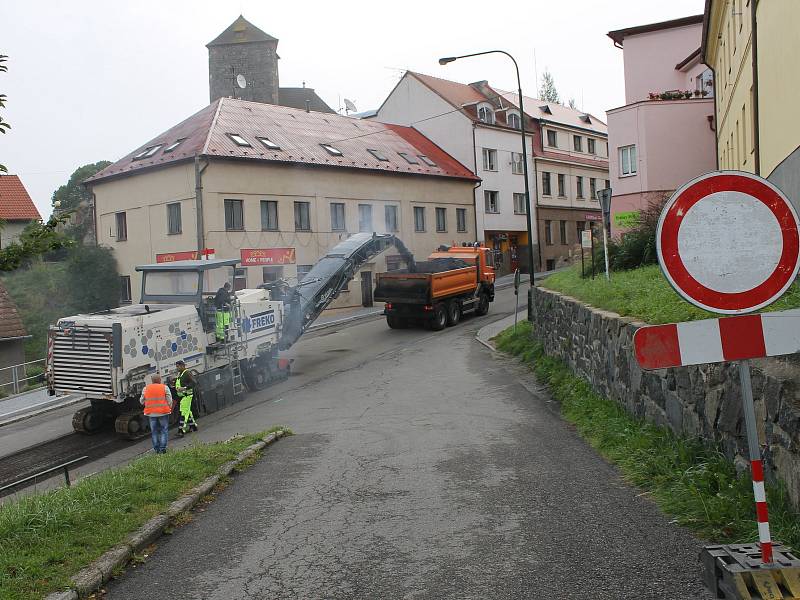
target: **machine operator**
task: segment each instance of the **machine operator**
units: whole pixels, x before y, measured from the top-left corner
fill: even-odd
[[[198,427],[192,412],[192,404],[196,388],[196,382],[183,361],[177,361],[176,364],[178,375],[175,381],[175,387],[180,402],[179,406],[180,414],[178,433],[181,437],[190,431],[197,431]]]

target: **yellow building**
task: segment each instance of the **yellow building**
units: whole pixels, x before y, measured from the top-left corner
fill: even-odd
[[[800,1],[794,0],[706,0],[702,50],[705,63],[713,69],[715,78],[717,154],[719,168],[742,170],[759,174],[772,180],[794,200],[800,200],[800,178],[794,175],[800,167],[800,120],[793,118],[800,84],[800,38],[797,34],[797,27],[800,22]]]

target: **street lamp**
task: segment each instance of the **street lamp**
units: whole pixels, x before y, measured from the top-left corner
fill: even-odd
[[[530,274],[528,296],[528,317],[532,322],[533,312],[534,263],[533,254],[531,208],[525,130],[525,116],[518,64],[512,55],[502,50],[491,50],[458,56],[444,57],[438,60],[440,65],[446,65],[459,59],[496,53],[506,55],[514,64],[517,79],[521,129],[522,149],[525,195],[528,241],[528,266]]]

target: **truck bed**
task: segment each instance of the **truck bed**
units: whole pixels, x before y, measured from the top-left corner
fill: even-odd
[[[432,273],[399,271],[386,273],[378,273],[377,278],[377,283],[374,295],[376,301],[385,302],[420,304],[427,304],[433,301],[474,292],[478,284],[477,277],[477,270],[475,266],[465,266]]]

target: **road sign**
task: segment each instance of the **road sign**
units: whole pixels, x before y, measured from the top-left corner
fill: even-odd
[[[797,275],[800,255],[800,239],[798,218],[793,207],[780,190],[767,181],[748,173],[728,171],[717,171],[698,177],[677,190],[664,207],[658,223],[656,242],[660,265],[666,278],[681,296],[698,307],[721,314],[738,314],[752,312],[773,302],[791,285]]]
[[[584,249],[590,249],[592,246],[592,234],[591,230],[581,230],[581,247]]]

